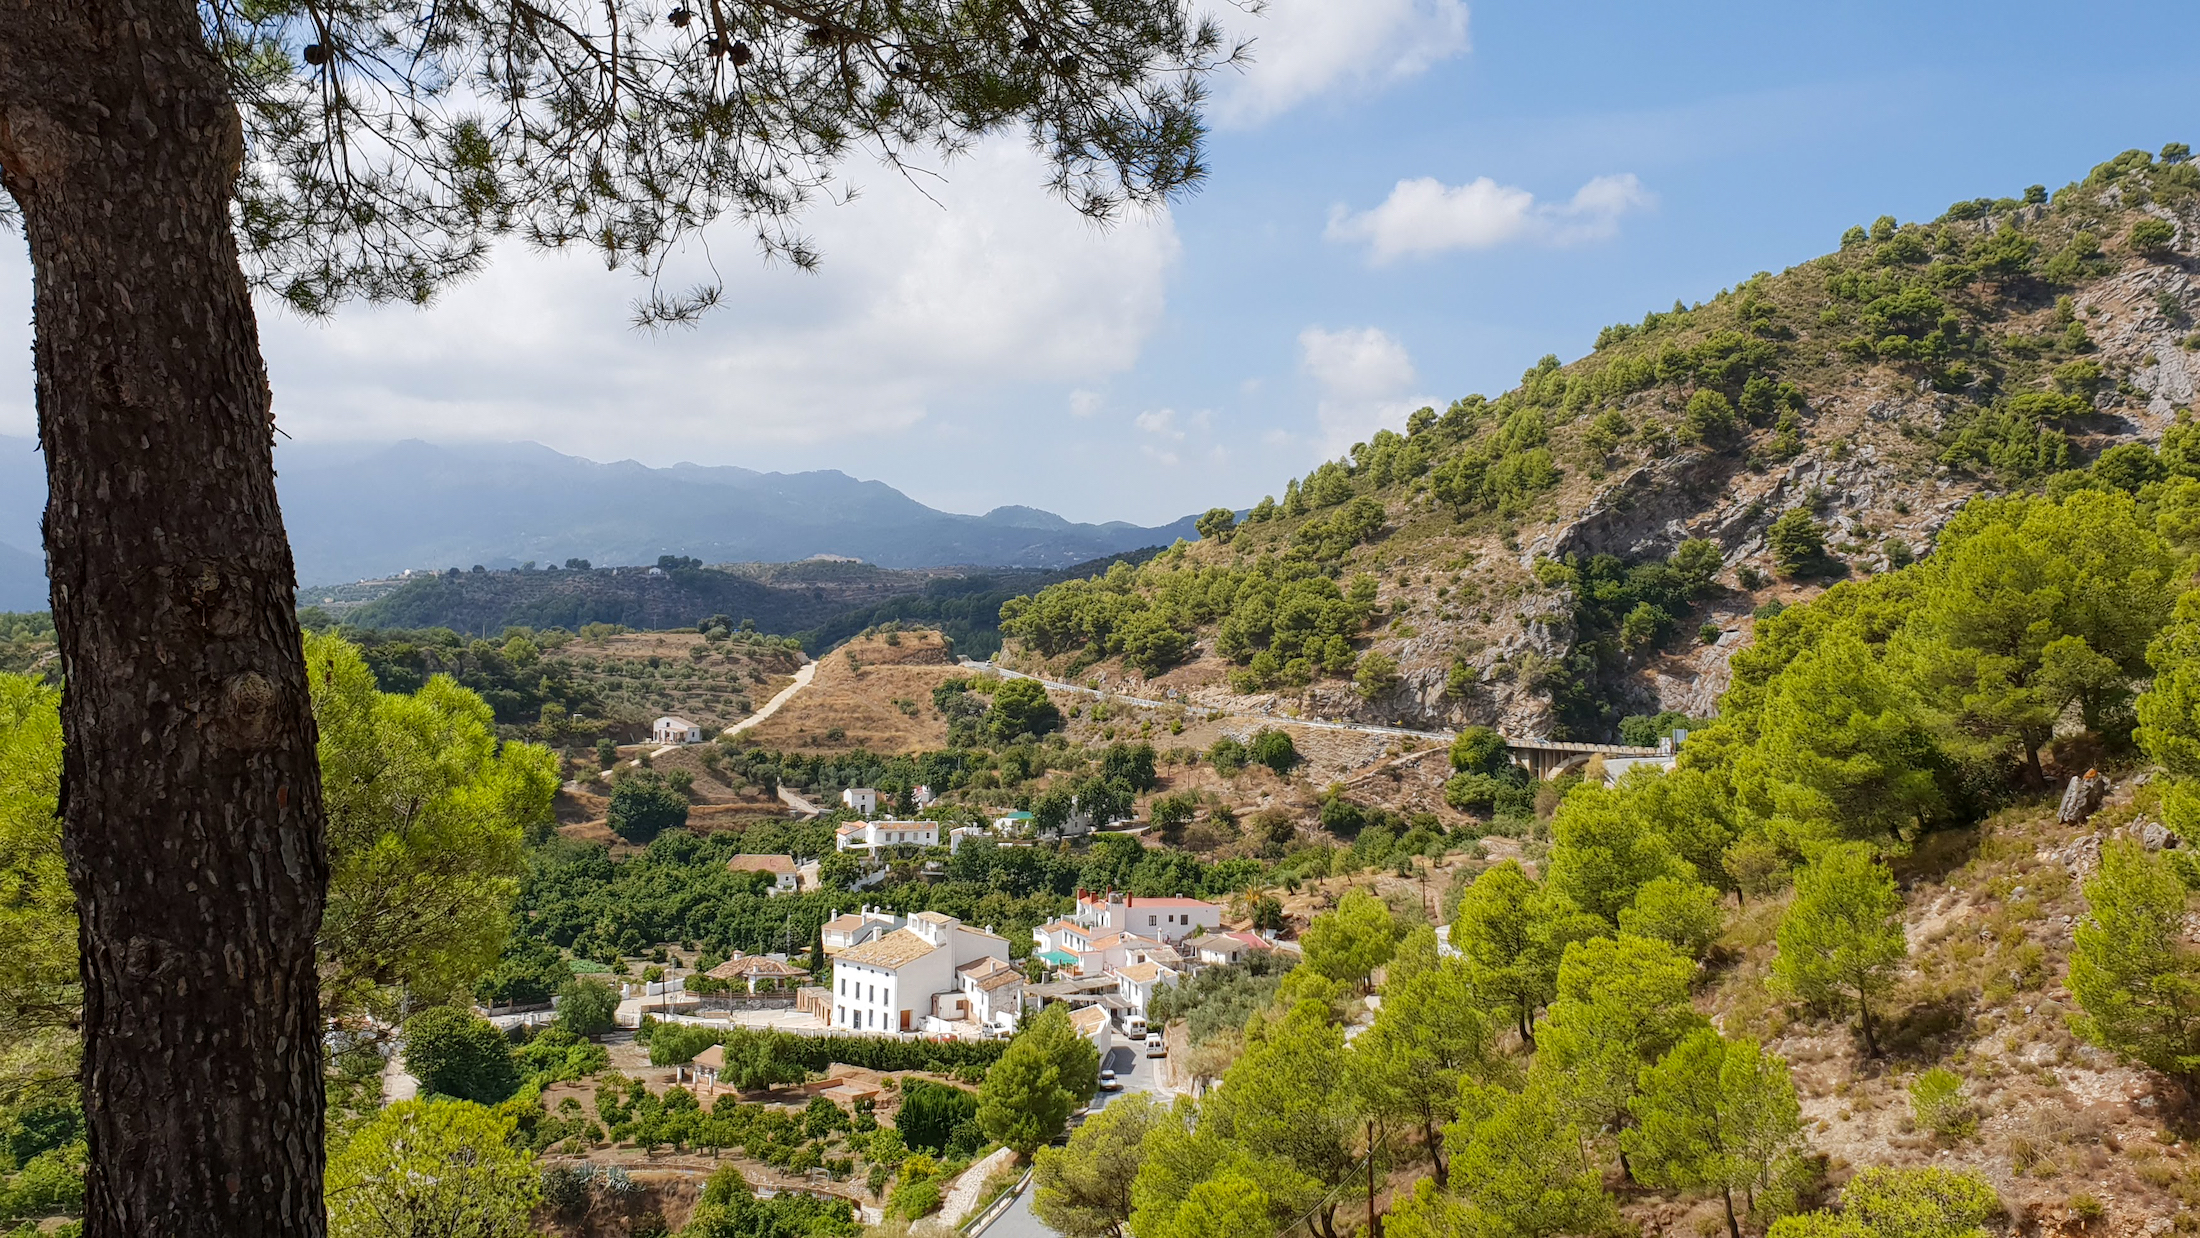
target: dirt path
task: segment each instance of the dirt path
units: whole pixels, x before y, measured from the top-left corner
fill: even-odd
[[[795,673],[793,682],[776,694],[752,715],[724,730],[723,736],[734,736],[768,719],[798,692],[811,683],[817,668],[817,663],[814,659],[804,663]]]

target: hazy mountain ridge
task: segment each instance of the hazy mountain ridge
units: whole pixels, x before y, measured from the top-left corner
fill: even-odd
[[[649,564],[665,553],[715,562],[785,562],[821,555],[845,556],[896,569],[947,566],[1062,568],[1111,555],[1197,536],[1190,518],[1152,529],[1123,522],[1079,523],[1033,508],[1005,505],[978,517],[935,510],[878,481],[858,480],[837,471],[767,474],[739,467],[684,464],[655,469],[630,460],[601,464],[531,443],[441,445],[411,440],[384,446],[284,442],[277,448],[278,483],[301,582],[309,585],[390,575],[406,569],[499,568],[580,558],[599,564]],[[37,571],[38,523],[44,495],[42,462],[29,439],[0,437],[0,547],[24,551],[28,564],[0,550],[0,606],[42,606],[45,589]]]

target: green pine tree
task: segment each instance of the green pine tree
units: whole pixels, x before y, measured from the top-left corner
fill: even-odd
[[[1800,1105],[1785,1062],[1747,1039],[1726,1040],[1706,1028],[1689,1036],[1641,1076],[1641,1090],[1630,1105],[1638,1125],[1621,1135],[1637,1176],[1648,1185],[1682,1190],[1717,1191],[1724,1206],[1730,1238],[1742,1238],[1732,1195],[1736,1189],[1751,1191],[1791,1161],[1800,1144]]]
[[[1031,1016],[999,1060],[988,1071],[981,1087],[977,1122],[988,1138],[1011,1148],[1024,1160],[1063,1132],[1070,1115],[1092,1097],[1098,1085],[1098,1052],[1072,1027],[1066,1005],[1056,1003]]]
[[[1774,963],[1774,982],[1794,997],[1839,1011],[1855,1004],[1868,1054],[1878,1056],[1871,1006],[1891,988],[1899,965],[1908,952],[1901,916],[1903,903],[1889,872],[1862,842],[1829,846],[1795,878],[1796,894],[1777,930],[1778,953]]]
[[[2188,892],[2168,860],[2146,852],[2138,842],[2116,839],[2102,849],[2100,870],[2083,887],[2091,912],[2076,928],[2067,982],[2083,1013],[2076,1027],[2087,1039],[2127,1055],[2165,1073],[2189,1079],[2200,1077],[2200,958],[2181,942]]]

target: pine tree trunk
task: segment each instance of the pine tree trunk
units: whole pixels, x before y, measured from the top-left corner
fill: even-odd
[[[1871,1013],[1867,999],[1860,989],[1859,994],[1859,1004],[1861,1028],[1869,1057],[1875,1058],[1879,1056],[1879,1050],[1875,1038]]]
[[[239,119],[189,0],[0,0],[0,180],[21,208],[33,265],[36,397],[50,488],[45,533],[64,677],[63,845],[79,906],[85,1002],[83,1089],[91,1146],[84,1231],[93,1238],[259,1235],[314,1238],[322,1233],[323,1068],[314,949],[326,878],[314,733],[293,609],[293,569],[274,494],[269,392],[228,213],[243,148]]]
[[[1730,1238],[1742,1238],[1731,1196],[1731,1188],[1722,1188],[1722,1197]]]

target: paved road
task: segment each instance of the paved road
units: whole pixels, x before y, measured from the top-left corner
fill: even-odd
[[[983,1238],[1061,1238],[1058,1232],[1053,1230],[1038,1219],[1031,1209],[1032,1191],[1026,1190],[1005,1212],[982,1231]]]
[[[1161,1079],[1164,1060],[1145,1058],[1142,1046],[1135,1048],[1118,1044],[1101,1065],[1115,1069],[1124,1085],[1122,1093],[1102,1093],[1095,1097],[1093,1108],[1100,1109],[1117,1097],[1134,1092],[1148,1092],[1165,1102],[1172,1098]],[[1027,1190],[1005,1212],[982,1231],[983,1238],[1062,1238],[1037,1218],[1031,1207],[1031,1192]]]
[[[1446,730],[1421,730],[1389,726],[1241,712],[1194,704],[1188,700],[1166,701],[1134,697],[1079,685],[1031,676],[992,663],[964,659],[962,666],[1011,678],[1032,678],[1053,690],[1109,698],[1138,706],[1169,708],[1180,706],[1208,718],[1231,716],[1249,718],[1267,725],[1303,727],[1311,729],[1427,740],[1447,745],[1457,738],[1457,732]],[[1555,741],[1539,738],[1506,737],[1507,746],[1515,750],[1542,750],[1577,754],[1600,753],[1617,756],[1646,757],[1665,755],[1657,748]]]

